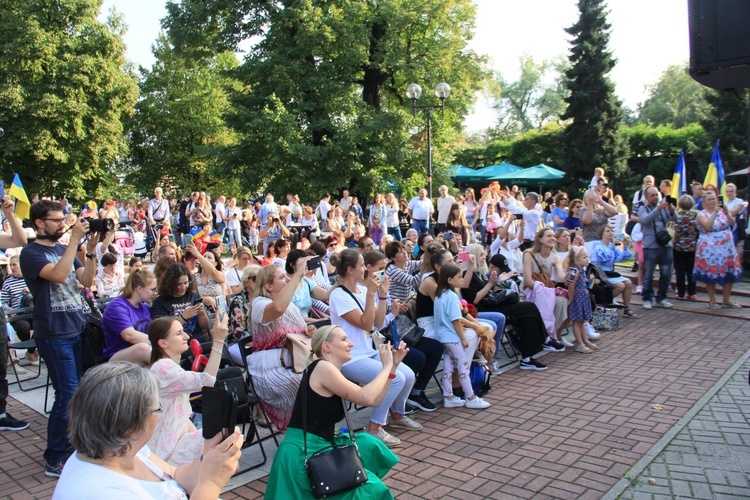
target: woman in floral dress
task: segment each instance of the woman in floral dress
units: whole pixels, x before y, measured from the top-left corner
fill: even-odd
[[[741,281],[742,275],[742,269],[739,257],[734,246],[731,228],[735,223],[734,218],[725,207],[719,205],[716,194],[712,191],[706,191],[702,199],[704,208],[699,213],[697,219],[700,233],[696,250],[695,263],[693,273],[695,280],[706,283],[710,309],[732,308],[742,307],[730,300],[733,283]],[[717,284],[722,285],[722,304],[717,303],[715,295]]]

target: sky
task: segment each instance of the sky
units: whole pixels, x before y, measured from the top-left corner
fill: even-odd
[[[615,83],[617,96],[632,110],[647,97],[646,85],[655,83],[663,71],[670,65],[685,63],[689,58],[687,0],[609,0],[608,20],[612,26],[610,41],[610,48],[618,62],[610,76]],[[507,81],[513,81],[519,76],[518,61],[523,54],[530,54],[537,61],[568,55],[570,37],[564,32],[564,28],[571,26],[578,17],[577,0],[474,0],[477,10],[475,37],[469,42],[472,49],[489,57],[491,69],[501,72]],[[160,29],[160,19],[166,15],[165,0],[104,0],[101,15],[103,19],[112,7],[123,14],[129,29],[125,37],[128,58],[136,64],[148,67],[155,61],[150,49]],[[481,131],[492,125],[496,117],[489,101],[480,97],[465,123],[469,132]],[[423,87],[432,88],[424,82]]]

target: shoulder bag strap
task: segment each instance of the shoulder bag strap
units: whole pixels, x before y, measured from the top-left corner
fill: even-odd
[[[541,274],[546,274],[544,270],[539,263],[534,253],[533,252],[529,252],[529,253],[539,269]]]
[[[364,309],[357,297],[349,290],[343,285],[340,285],[341,290],[342,289],[353,298],[359,307],[362,312],[364,313]]]

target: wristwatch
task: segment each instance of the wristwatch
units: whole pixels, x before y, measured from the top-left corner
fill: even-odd
[[[96,259],[96,255],[95,253],[93,254],[86,254],[86,258],[89,259]]]

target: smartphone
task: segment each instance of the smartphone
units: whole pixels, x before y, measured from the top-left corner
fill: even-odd
[[[568,272],[568,275],[571,280],[574,280],[576,277],[578,272],[575,268],[571,267]]]
[[[400,342],[400,338],[397,329],[396,325],[396,321],[392,321],[391,324],[391,338],[394,349],[398,349]]]
[[[187,234],[185,237],[186,246],[194,245],[193,244],[193,235]]]
[[[321,261],[319,256],[314,256],[316,257],[311,258],[307,263],[308,270],[315,270],[320,268],[321,266]]]
[[[385,271],[377,271],[373,273],[379,280],[381,282],[383,282],[385,279]]]
[[[5,195],[4,186],[4,181],[0,180],[0,200]]]
[[[199,298],[194,299],[192,303],[192,305],[202,304],[203,300],[201,297],[197,297]]]
[[[204,386],[201,392],[202,396],[203,422],[202,434],[204,439],[211,439],[219,433],[222,433],[222,439],[226,439],[235,429],[237,418],[237,395],[226,390],[208,386]]]
[[[445,232],[447,233],[443,233],[443,240],[445,241],[449,241],[453,239],[454,237],[454,233],[450,232]]]
[[[459,260],[464,261],[462,262],[467,262],[470,260],[469,253],[468,251],[461,251],[463,252],[459,252],[458,255]]]
[[[719,206],[723,208],[724,204],[724,199],[723,195],[720,195],[718,196]]]
[[[228,309],[227,305],[226,296],[220,295],[215,298],[217,306],[217,310],[216,312],[218,320],[221,321],[226,313]]]

